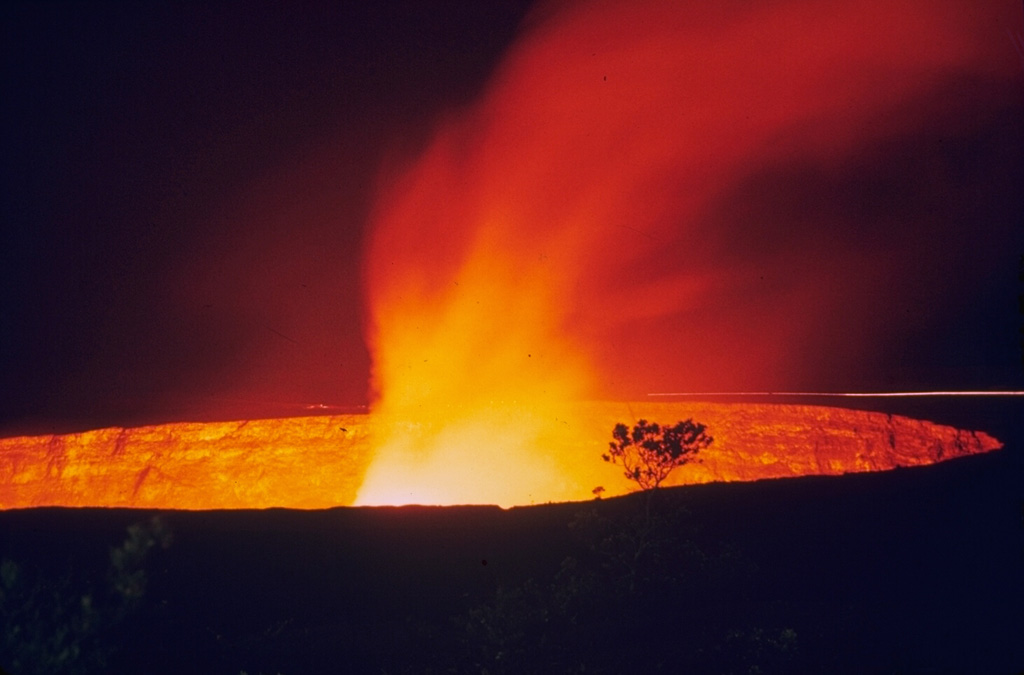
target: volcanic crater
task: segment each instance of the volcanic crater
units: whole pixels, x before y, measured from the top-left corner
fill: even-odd
[[[149,508],[199,510],[279,507],[313,509],[357,504],[360,487],[374,456],[374,443],[388,424],[368,413],[217,422],[181,422],[132,428],[115,427],[60,435],[38,435],[0,439],[0,509],[48,506]],[[668,423],[689,417],[706,424],[715,442],[695,461],[676,471],[667,482],[672,485],[786,478],[810,475],[834,475],[918,466],[999,449],[1003,444],[991,435],[897,415],[832,407],[799,405],[715,403],[590,402],[577,404],[561,447],[540,447],[534,452],[559,457],[561,487],[550,495],[533,489],[501,506],[587,499],[599,484],[608,496],[627,492],[631,487],[618,468],[603,463],[600,458],[614,424],[643,418]],[[459,493],[421,501],[428,503],[461,503]],[[495,454],[493,460],[514,469],[518,457]],[[395,503],[416,503],[415,494]],[[395,476],[396,480],[415,481],[415,477]]]

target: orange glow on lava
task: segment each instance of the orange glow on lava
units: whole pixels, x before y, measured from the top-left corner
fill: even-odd
[[[230,509],[287,506],[294,508],[323,508],[352,502],[369,458],[365,415],[328,416],[198,423],[184,422],[133,428],[109,428],[62,435],[26,436],[0,439],[0,508],[20,508],[40,506],[161,508],[168,509]]]
[[[813,244],[789,260],[794,275],[774,291],[751,295],[745,261],[718,255],[731,242],[700,224],[702,216],[755,169],[793,161],[812,167],[832,165],[927,118],[919,103],[956,76],[997,77],[1005,66],[984,22],[966,1],[846,0],[832,2],[718,3],[597,1],[565,4],[535,24],[508,56],[479,102],[444,119],[423,154],[381,188],[367,251],[368,340],[373,358],[374,413],[383,424],[357,504],[496,502],[506,504],[586,496],[595,485],[566,448],[601,445],[610,428],[573,425],[571,400],[630,394],[637,378],[718,389],[767,384],[779,388],[808,375],[807,353],[825,349],[835,332],[822,327],[841,305],[852,327],[842,347],[856,354],[871,344],[870,305],[853,299],[843,272],[856,269],[874,252]],[[896,265],[877,259],[876,275],[860,275],[880,292]]]
[[[508,506],[593,497],[593,488],[603,486],[605,496],[621,495],[633,488],[619,468],[601,461],[614,424],[637,419],[674,420],[693,417],[707,424],[716,441],[695,461],[671,474],[668,485],[838,474],[918,466],[998,449],[1002,444],[986,434],[880,413],[802,405],[591,402],[567,405],[568,417],[558,423],[563,432],[555,437],[528,413],[492,410],[482,417],[488,425],[446,425],[443,429],[393,428],[374,415],[346,415],[204,423],[179,423],[133,428],[110,428],[63,435],[28,436],[0,439],[0,509],[47,506],[206,509],[287,507],[309,509],[352,505],[369,466],[376,438],[431,438],[436,444],[431,454],[417,457],[414,448],[398,448],[409,455],[393,455],[388,461],[420,459],[421,465],[377,464],[379,475],[401,477],[403,470],[420,481],[384,481],[377,495],[379,503],[487,503]],[[524,427],[537,435],[529,440],[559,451],[544,455],[516,445]]]

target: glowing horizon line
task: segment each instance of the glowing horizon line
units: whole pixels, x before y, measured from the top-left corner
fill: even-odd
[[[695,396],[797,396],[820,397],[920,397],[959,396],[1024,396],[1024,391],[1002,390],[1004,391],[927,391],[905,392],[670,392],[648,393],[648,397]]]

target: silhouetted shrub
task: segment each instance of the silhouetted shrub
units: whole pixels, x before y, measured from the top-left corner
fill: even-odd
[[[637,484],[643,490],[657,489],[674,469],[684,465],[693,459],[697,453],[706,448],[713,442],[713,438],[707,435],[705,426],[690,419],[678,422],[674,425],[662,427],[658,424],[641,419],[631,430],[624,424],[617,424],[613,430],[613,440],[609,444],[609,452],[601,456],[605,461],[623,465],[626,477]]]

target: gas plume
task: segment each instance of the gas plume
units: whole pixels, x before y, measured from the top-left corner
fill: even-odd
[[[554,499],[587,497],[594,486],[576,478],[557,448],[591,441],[599,449],[608,431],[571,424],[570,400],[622,396],[668,387],[695,390],[779,388],[812,384],[827,369],[851,371],[884,332],[896,330],[886,290],[924,268],[904,251],[919,244],[939,256],[934,223],[914,211],[933,196],[914,193],[912,178],[878,178],[888,148],[906,138],[960,132],[963,106],[973,106],[1013,75],[1013,47],[998,43],[1002,18],[968,0],[866,0],[694,3],[598,1],[551,5],[538,12],[477,102],[444,118],[421,155],[383,182],[367,244],[365,270],[374,411],[383,431],[357,503],[492,501],[526,503],[531,492]]]

